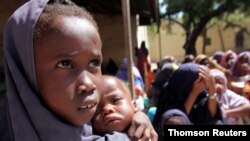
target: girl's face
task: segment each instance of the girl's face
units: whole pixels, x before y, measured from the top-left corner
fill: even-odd
[[[129,90],[125,88],[123,83],[119,81],[115,80],[117,79],[107,78],[109,79],[105,79],[103,83],[104,83],[105,87],[102,93],[102,97],[100,102],[96,113],[92,121],[93,125],[97,132],[102,133],[104,133],[114,131],[123,132],[126,128],[131,123],[132,119],[133,116],[136,110],[134,105],[131,100]]]
[[[44,37],[35,43],[35,54],[36,74],[38,89],[41,97],[49,109],[58,116],[64,120],[76,126],[80,126],[87,122],[89,122],[95,113],[97,105],[100,99],[100,95],[96,87],[101,75],[101,64],[102,60],[101,45],[101,41],[97,29],[87,20],[74,17],[70,17],[56,16],[51,23],[53,30],[48,31]]]

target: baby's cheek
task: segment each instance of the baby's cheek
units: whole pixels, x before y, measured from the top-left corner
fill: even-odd
[[[93,123],[95,123],[95,126],[100,124],[100,120],[101,120],[99,115],[95,114],[92,120]]]

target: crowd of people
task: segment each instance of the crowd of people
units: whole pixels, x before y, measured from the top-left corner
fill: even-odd
[[[250,51],[244,51],[237,53],[231,50],[215,52],[211,57],[204,54],[200,54],[196,56],[188,55],[181,61],[177,61],[174,56],[169,55],[164,57],[162,61],[158,62],[158,68],[154,70],[148,69],[150,66],[150,59],[142,62],[138,57],[136,65],[142,63],[144,67],[144,71],[139,71],[139,67],[133,65],[134,76],[135,78],[134,83],[143,91],[139,92],[144,99],[144,112],[146,112],[158,134],[163,132],[164,126],[171,125],[196,125],[200,124],[221,125],[245,125],[250,124],[250,104],[249,100],[250,90]],[[141,51],[145,53],[144,60],[149,57],[147,51]],[[137,47],[136,52],[137,52],[136,56],[141,57],[142,55],[138,56],[139,49]],[[159,141],[164,138],[160,135],[159,135]],[[119,69],[118,72],[115,76],[119,78]],[[121,79],[126,82],[127,82],[127,79]],[[139,84],[137,79],[141,82]],[[124,68],[124,66],[119,68]]]
[[[134,76],[140,78],[140,84],[144,82],[142,89],[144,94],[144,112],[146,112],[158,134],[163,132],[164,126],[171,125],[198,125],[202,124],[219,125],[245,125],[250,124],[250,106],[249,97],[250,89],[249,85],[250,79],[250,52],[248,51],[237,53],[231,50],[215,52],[211,57],[204,54],[200,54],[196,56],[188,55],[181,61],[177,61],[174,56],[169,55],[164,57],[162,61],[158,62],[158,68],[155,70],[147,69],[151,67],[144,67],[144,71],[138,71],[137,66],[133,66],[135,70]],[[148,60],[143,62],[144,66],[150,66],[150,60]],[[160,135],[159,135],[159,141],[164,138]],[[142,63],[140,60],[137,64]],[[140,49],[136,49],[138,53]],[[146,53],[144,58],[147,58]]]
[[[162,134],[164,126],[173,125],[198,125],[202,124],[219,125],[231,125],[250,124],[250,69],[250,51],[244,51],[238,54],[232,50],[215,52],[211,57],[201,53],[197,56],[187,55],[182,61],[177,61],[173,55],[166,56],[158,64],[157,69],[152,70],[151,63],[145,41],[142,42],[140,47],[135,48],[136,63],[132,66],[134,78],[135,97],[131,97],[131,93],[128,87],[128,61],[125,57],[118,68],[111,58],[108,67],[103,73],[101,69],[102,61],[102,44],[97,25],[90,13],[69,0],[30,0],[15,11],[6,24],[4,34],[4,45],[6,92],[0,103],[0,129],[0,141],[49,141],[60,140],[91,141],[114,140],[125,141],[129,140],[152,141],[163,140],[164,136]]]
[[[156,75],[156,79],[152,82],[151,90],[148,96],[153,99],[152,102],[155,109],[153,124],[158,133],[162,133],[163,127],[169,125],[195,125],[199,124],[226,125],[245,125],[250,124],[250,108],[249,95],[250,87],[248,86],[250,79],[250,52],[248,51],[237,53],[232,50],[228,50],[224,52],[215,52],[211,57],[204,54],[200,54],[196,56],[188,55],[179,63],[175,60],[174,62],[171,56],[166,57],[160,64]],[[159,139],[162,140],[162,135],[159,134]],[[162,78],[166,76],[164,80],[158,78]],[[178,66],[177,69],[172,66]],[[165,68],[161,66],[169,66]]]

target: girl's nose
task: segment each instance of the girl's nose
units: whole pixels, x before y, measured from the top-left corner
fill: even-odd
[[[78,86],[78,94],[82,94],[88,92],[90,92],[96,90],[96,86],[92,77],[90,75],[92,74],[85,73],[81,75],[79,79],[80,79],[79,82],[80,80],[79,84],[80,83]]]

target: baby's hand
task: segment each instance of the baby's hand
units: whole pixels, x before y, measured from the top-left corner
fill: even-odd
[[[140,111],[137,111],[134,116],[130,127],[128,131],[128,134],[132,141],[147,141],[151,140],[152,141],[156,141],[158,140],[158,136],[151,123],[149,119],[146,114]]]

